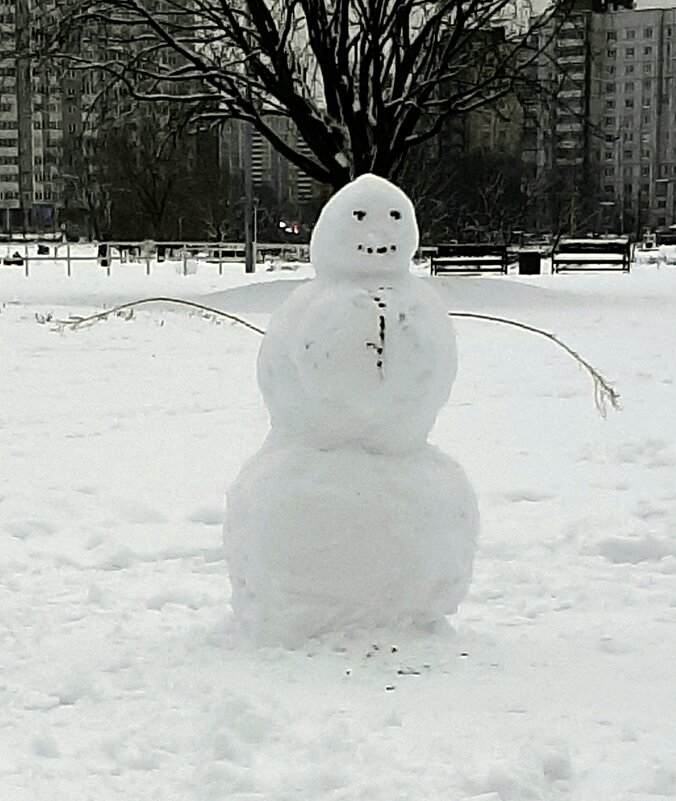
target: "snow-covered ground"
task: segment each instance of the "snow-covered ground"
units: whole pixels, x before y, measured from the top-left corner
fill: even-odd
[[[480,500],[482,529],[472,589],[447,635],[413,638],[378,632],[363,641],[326,640],[296,651],[244,646],[231,634],[221,536],[224,491],[267,433],[268,419],[254,380],[258,335],[232,323],[216,324],[182,310],[148,309],[74,332],[56,333],[34,316],[85,314],[110,304],[155,294],[198,298],[264,327],[271,312],[311,268],[245,276],[240,267],[205,265],[184,278],[167,264],[146,277],[139,265],[119,269],[110,277],[95,267],[74,270],[72,279],[43,263],[25,280],[20,268],[0,268],[0,795],[1,801],[255,801],[652,801],[676,797],[676,403],[676,271],[652,266],[625,274],[434,279],[450,310],[507,315],[556,333],[600,369],[621,393],[623,410],[599,418],[589,377],[561,350],[540,336],[482,321],[456,320],[461,365],[450,403],[443,409],[431,439],[464,466]]]

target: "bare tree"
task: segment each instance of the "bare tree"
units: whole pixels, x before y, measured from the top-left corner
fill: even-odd
[[[526,224],[532,201],[531,197],[523,189],[526,170],[517,153],[474,150],[469,152],[448,152],[444,155],[422,152],[414,154],[407,162],[401,182],[419,211],[419,219],[425,221],[425,227],[421,231],[423,242],[441,241],[450,238],[473,242],[477,236],[489,237],[499,242],[510,243],[514,232]]]
[[[574,0],[554,0],[543,15],[524,15],[525,0],[229,0],[69,0],[50,53],[67,60],[69,68],[92,69],[108,75],[110,86],[122,87],[134,99],[179,103],[189,108],[193,117],[217,121],[226,117],[248,121],[281,153],[313,179],[338,187],[365,170],[396,178],[410,150],[438,134],[447,118],[469,112],[513,91],[518,84],[529,80],[539,52],[548,45],[545,37],[533,38],[533,31],[549,31],[552,17],[565,17]],[[310,153],[283,138],[270,122],[276,116],[289,117]]]

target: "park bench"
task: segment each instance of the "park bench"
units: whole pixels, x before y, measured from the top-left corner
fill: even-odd
[[[300,262],[309,260],[309,246],[306,244],[294,244],[288,243],[270,244],[262,243],[257,246],[258,259],[263,262],[272,261]]]
[[[244,262],[246,257],[245,245],[231,244],[223,246],[210,247],[208,253],[207,262]]]
[[[657,245],[663,245],[672,246],[676,245],[676,230],[673,229],[665,231],[661,231],[659,230],[655,232],[655,239]]]
[[[508,259],[506,246],[495,244],[453,244],[438,244],[430,260],[430,275],[449,274],[507,273]]]
[[[552,256],[552,272],[557,273],[567,271],[605,271],[614,270],[629,272],[631,261],[631,245],[628,239],[562,239],[557,243]]]

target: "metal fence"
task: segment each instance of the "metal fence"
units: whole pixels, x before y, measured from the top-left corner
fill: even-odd
[[[181,265],[181,272],[186,276],[189,272],[189,260],[196,260],[217,265],[220,276],[226,263],[245,263],[245,247],[243,243],[223,242],[187,242],[112,241],[95,243],[9,242],[2,249],[7,253],[0,257],[0,265],[23,267],[24,275],[29,277],[32,265],[42,262],[63,263],[67,277],[71,277],[74,264],[85,262],[94,263],[111,275],[115,265],[139,263],[144,266],[146,275],[151,275],[153,265],[164,262],[174,262]],[[256,262],[262,264],[270,260],[309,262],[309,247],[305,245],[292,245],[284,243],[261,243],[254,248]]]

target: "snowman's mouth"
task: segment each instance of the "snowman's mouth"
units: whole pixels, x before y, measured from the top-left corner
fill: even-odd
[[[369,246],[367,247],[362,244],[358,244],[358,251],[364,251],[368,254],[372,255],[375,254],[379,255],[383,255],[389,252],[395,252],[397,248],[394,244],[387,246],[381,246],[376,248]]]

